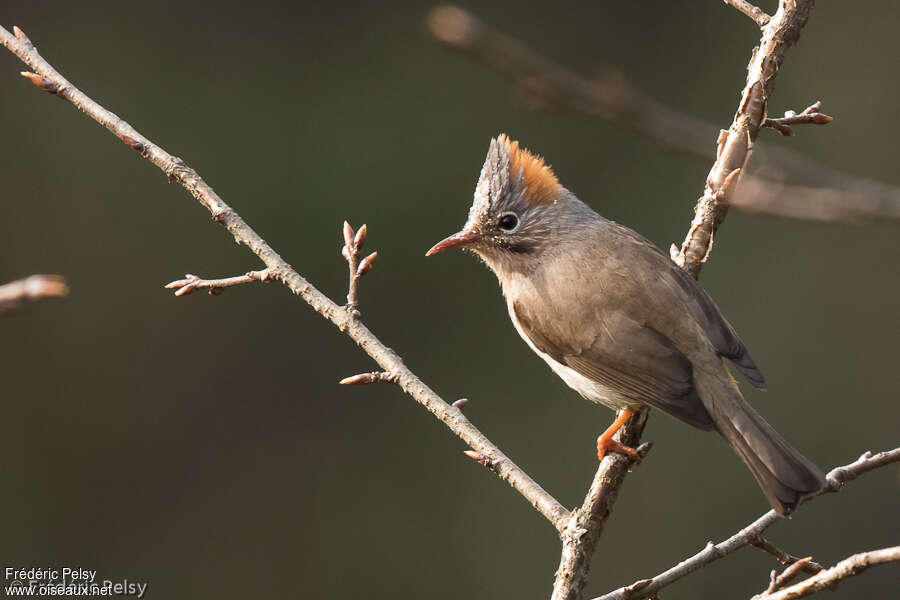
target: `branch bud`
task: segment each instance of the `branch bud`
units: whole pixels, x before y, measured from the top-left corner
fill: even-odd
[[[365,223],[356,233],[353,241],[354,245],[357,249],[361,249],[364,244],[366,240],[367,234],[367,226]]]
[[[351,252],[355,251],[354,244],[354,236],[355,234],[353,229],[347,221],[344,221],[342,231],[345,244],[349,251]]]
[[[342,379],[338,384],[345,385],[365,385],[378,382],[396,383],[398,379],[398,376],[388,371],[364,373],[355,375]]]
[[[188,283],[176,291],[174,295],[178,297],[189,295],[195,291],[196,287],[196,283]]]
[[[804,114],[817,113],[821,110],[822,106],[822,101],[818,100],[803,111]]]
[[[21,72],[20,74],[31,82],[36,86],[49,93],[54,94],[59,90],[58,86],[49,80],[38,74],[30,72]]]
[[[69,290],[65,277],[57,275],[32,275],[24,280],[24,284],[25,296],[29,298],[60,297],[67,295]]]
[[[18,26],[14,26],[13,31],[16,38],[25,43],[31,46],[33,46],[32,42],[22,30]]]
[[[471,459],[481,464],[482,466],[489,467],[491,466],[492,460],[487,456],[481,453],[474,450],[468,450],[463,453]]]
[[[785,124],[775,121],[772,127],[777,131],[783,136],[788,137],[796,135],[793,129],[790,125]]]
[[[377,380],[377,373],[362,373],[342,379],[339,383],[341,385],[365,385],[373,383]]]
[[[730,172],[715,196],[715,202],[718,204],[728,204],[738,181],[741,172],[741,168],[737,168]]]
[[[378,253],[376,251],[365,257],[360,263],[357,269],[356,276],[361,277],[373,268],[374,262],[377,257]],[[363,231],[362,229],[359,231]]]
[[[118,137],[127,145],[138,152],[142,152],[144,149],[144,145],[139,141],[121,133]]]

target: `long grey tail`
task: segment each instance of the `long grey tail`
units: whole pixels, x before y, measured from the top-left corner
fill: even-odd
[[[781,515],[788,515],[803,497],[821,490],[825,484],[824,474],[819,468],[794,448],[763,419],[744,399],[723,364],[721,369],[713,369],[713,373],[695,368],[694,381],[699,395],[705,407],[712,417],[717,429],[749,469],[773,509]]]

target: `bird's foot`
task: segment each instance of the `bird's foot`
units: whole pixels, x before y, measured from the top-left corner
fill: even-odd
[[[597,442],[597,446],[598,460],[602,461],[607,452],[612,451],[625,455],[636,462],[640,462],[641,458],[640,454],[633,448],[619,442],[613,439],[614,435],[635,412],[630,409],[625,409],[620,412],[615,420],[605,432],[598,437]]]
[[[598,460],[602,461],[605,455],[610,451],[625,455],[636,462],[640,462],[641,457],[637,450],[619,442],[611,438],[605,439],[602,435],[598,438],[597,445]]]

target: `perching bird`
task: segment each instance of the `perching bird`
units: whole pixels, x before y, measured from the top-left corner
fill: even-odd
[[[492,141],[476,188],[467,223],[462,230],[433,246],[428,255],[459,245],[478,254],[499,279],[513,325],[528,345],[572,388],[588,399],[622,412],[609,429],[598,438],[598,458],[610,450],[635,456],[637,452],[611,439],[633,411],[647,404],[702,430],[718,430],[750,470],[774,510],[787,515],[803,497],[821,489],[825,481],[821,470],[792,447],[744,399],[724,360],[728,359],[754,387],[765,388],[764,377],[729,323],[700,285],[649,241],[632,230],[600,216],[561,185],[546,163],[502,134]]]

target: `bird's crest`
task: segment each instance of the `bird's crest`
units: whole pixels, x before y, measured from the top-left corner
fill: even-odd
[[[501,134],[497,138],[501,151],[507,155],[509,162],[509,178],[513,181],[520,177],[530,204],[549,204],[555,201],[561,191],[562,187],[550,166],[546,164],[542,158],[533,154],[528,150],[519,146],[519,141],[513,141],[505,134]]]

